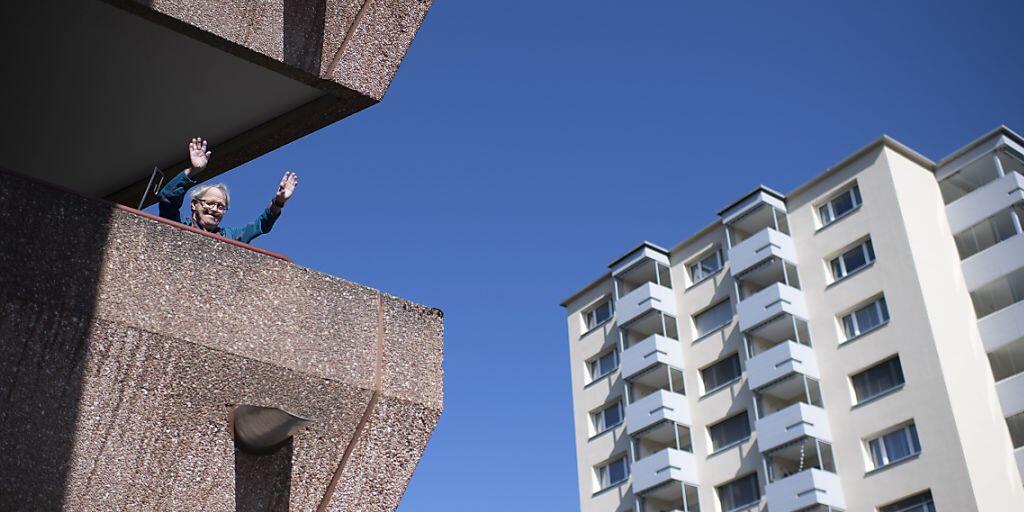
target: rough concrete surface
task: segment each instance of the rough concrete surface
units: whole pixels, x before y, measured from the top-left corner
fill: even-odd
[[[109,205],[0,172],[0,510],[333,510],[394,510],[442,410],[442,320],[438,311],[270,257],[117,210]],[[242,403],[278,407],[317,420],[271,456],[251,456],[235,450],[228,421],[231,406]]]

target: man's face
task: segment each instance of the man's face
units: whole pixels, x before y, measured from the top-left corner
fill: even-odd
[[[212,231],[218,226],[221,221],[226,210],[227,199],[221,190],[216,188],[212,188],[207,190],[192,200],[193,220],[200,228]]]

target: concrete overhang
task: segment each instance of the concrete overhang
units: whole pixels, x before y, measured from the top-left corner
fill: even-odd
[[[182,0],[62,0],[50,2],[6,2],[0,17],[0,43],[7,50],[2,69],[6,128],[0,140],[0,166],[85,194],[137,207],[154,166],[174,175],[186,166],[186,143],[192,136],[206,137],[214,147],[214,158],[200,180],[211,178],[380,101],[430,6],[430,0],[265,0],[257,2]]]

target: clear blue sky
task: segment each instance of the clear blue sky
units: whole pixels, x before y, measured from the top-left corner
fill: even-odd
[[[566,324],[560,301],[604,272],[608,263],[644,238],[669,247],[715,219],[714,212],[759,183],[787,192],[885,132],[934,160],[1002,123],[1024,132],[1024,67],[1018,55],[1024,41],[1024,2],[858,1],[854,2],[532,1],[436,0],[384,102],[224,175],[234,194],[226,224],[246,222],[271,198],[281,173],[288,168],[301,174],[299,189],[274,231],[255,244],[289,255],[298,263],[446,311],[446,408],[399,511],[565,511],[578,509]]]

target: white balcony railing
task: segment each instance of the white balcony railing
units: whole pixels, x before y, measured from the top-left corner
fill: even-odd
[[[765,228],[729,249],[729,257],[732,275],[736,276],[770,257],[778,257],[793,264],[797,264],[795,245],[791,237],[772,228]]]
[[[802,291],[782,283],[775,283],[741,301],[738,306],[738,314],[740,330],[745,331],[751,329],[780,314],[786,313],[804,320],[807,320],[807,308],[805,299]]]
[[[952,233],[956,234],[1007,208],[1013,204],[1024,200],[1024,176],[1013,171],[969,193],[946,206],[947,217]]]
[[[1024,373],[1019,373],[996,383],[996,388],[1003,414],[1008,417],[1024,412]]]
[[[836,474],[816,469],[809,469],[768,484],[766,490],[768,509],[772,512],[793,512],[818,505],[822,505],[845,510],[845,502],[839,479]]]
[[[747,361],[747,368],[748,380],[750,389],[755,390],[769,383],[773,382],[793,373],[799,373],[815,379],[820,379],[815,353],[811,347],[790,341],[786,341],[756,355]]]
[[[658,310],[674,317],[677,316],[675,295],[672,289],[652,283],[645,283],[616,301],[616,319],[619,325],[623,325],[652,309]]]
[[[802,403],[797,403],[761,418],[756,423],[756,428],[758,435],[758,446],[761,453],[767,452],[775,448],[805,436],[809,436],[828,443],[832,441],[829,421],[826,413],[822,408]]]
[[[1024,477],[1024,447],[1015,449],[1015,459],[1016,457],[1017,467],[1023,479]]]
[[[1024,260],[1021,256],[1024,252],[1024,236],[1017,235],[996,244],[968,258],[962,262],[962,270],[968,290],[972,292],[1002,276],[1010,273],[1024,266]]]
[[[658,364],[670,366],[676,368],[682,368],[683,362],[682,348],[679,341],[659,335],[653,335],[637,343],[623,351],[621,357],[621,370],[623,378],[628,379]]]
[[[697,485],[697,467],[694,454],[670,448],[666,448],[637,461],[631,469],[633,493],[639,493],[669,482],[683,482],[693,485]]]
[[[626,409],[626,424],[628,434],[634,434],[662,420],[666,419],[682,425],[692,425],[691,415],[688,402],[684,395],[663,390],[659,390],[628,405]]]
[[[978,326],[983,344],[987,352],[991,352],[1019,339],[1024,337],[1024,301],[1021,301],[986,316],[978,321]]]

